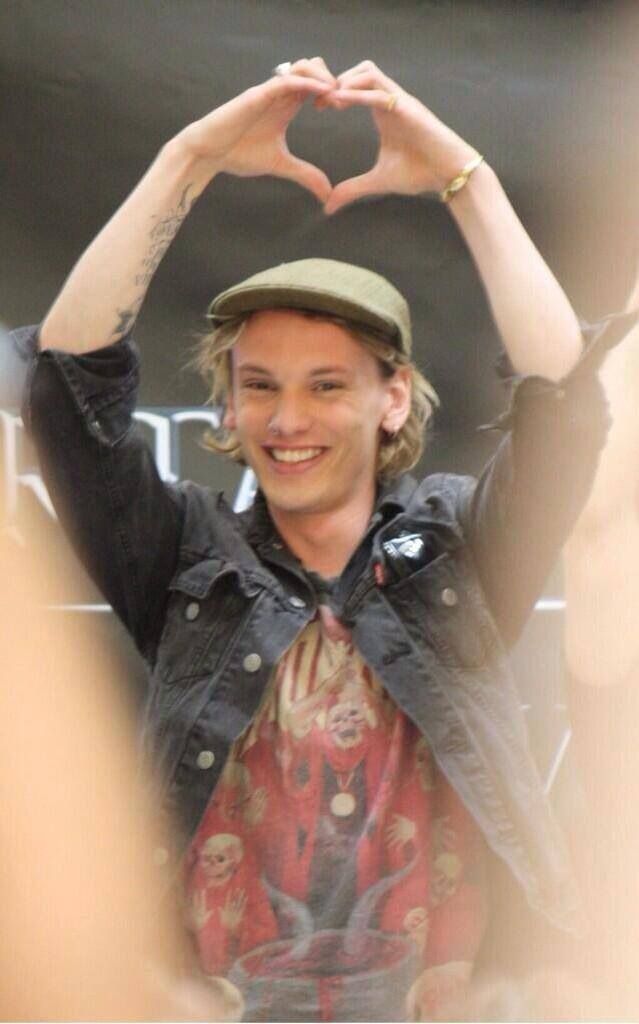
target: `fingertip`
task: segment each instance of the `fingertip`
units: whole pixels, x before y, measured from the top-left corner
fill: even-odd
[[[324,176],[308,181],[307,186],[321,204],[324,205],[329,199],[333,189],[332,185],[328,178]]]
[[[343,204],[338,198],[336,199],[331,195],[330,195],[324,205],[324,213],[328,216],[333,216],[340,209]]]

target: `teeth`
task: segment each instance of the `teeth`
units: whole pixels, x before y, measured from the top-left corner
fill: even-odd
[[[277,461],[293,463],[304,461],[312,458],[322,453],[322,448],[308,448],[306,449],[271,449],[271,454]]]

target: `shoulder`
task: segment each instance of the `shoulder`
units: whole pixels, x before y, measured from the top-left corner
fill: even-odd
[[[196,557],[206,557],[212,554],[231,557],[237,552],[238,542],[243,539],[246,532],[246,523],[244,517],[233,511],[223,493],[190,481],[183,481],[169,488],[173,500],[182,507],[184,517],[181,542],[182,553],[189,553]]]
[[[412,513],[421,510],[427,515],[461,522],[467,513],[478,481],[474,476],[451,473],[435,473],[427,476],[418,484],[411,499],[409,509]]]

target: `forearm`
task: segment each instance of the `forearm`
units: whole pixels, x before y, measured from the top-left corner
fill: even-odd
[[[78,354],[98,349],[121,339],[130,329],[135,321],[157,267],[196,199],[213,177],[215,170],[212,164],[197,157],[189,143],[188,128],[165,146],[138,185],[86,250],[72,271],[46,317],[41,329],[40,342],[42,349],[54,348]]]
[[[474,496],[467,525],[470,545],[488,603],[505,640],[511,644],[518,636],[562,548],[575,525],[592,486],[609,424],[606,400],[597,375],[591,372],[573,373],[560,391],[531,376],[517,386],[508,419],[501,424],[510,426],[495,455],[481,475]]]
[[[287,151],[286,128],[306,99],[325,95],[334,80],[321,59],[298,61],[295,67],[299,74],[272,77],[259,86],[252,87],[188,126],[165,146],[141,182],[86,251],[70,275],[43,324],[41,332],[41,348],[58,348],[77,354],[101,348],[121,339],[132,327],[156,268],[196,199],[218,171],[249,177],[271,174],[296,181],[323,201],[331,190],[325,174]]]
[[[558,381],[574,367],[581,353],[581,335],[578,321],[564,292],[523,227],[492,168],[484,162],[471,176],[466,186],[451,199],[449,207],[463,235],[479,271],[500,334],[513,366],[518,373],[537,375]]]

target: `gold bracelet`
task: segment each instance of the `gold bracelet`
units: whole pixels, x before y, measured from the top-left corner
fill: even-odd
[[[440,198],[442,202],[446,203],[466,185],[471,175],[480,165],[484,159],[483,155],[477,154],[472,160],[465,165],[458,175],[456,175],[440,193]]]

